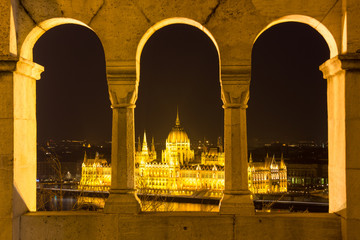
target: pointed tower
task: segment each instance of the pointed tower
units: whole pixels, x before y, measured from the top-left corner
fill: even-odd
[[[180,127],[180,122],[179,115],[178,106],[177,108],[177,115],[175,125],[176,127]]]
[[[100,161],[99,152],[96,152],[94,162],[96,164],[100,163]]]
[[[152,137],[151,147],[150,149],[149,156],[149,160],[152,161],[157,159],[157,154],[155,148],[154,137]]]
[[[142,149],[143,154],[148,154],[148,147],[146,137],[146,131],[144,131],[144,135]]]
[[[137,145],[138,143],[137,148],[137,152],[141,152],[141,139],[139,135],[138,137],[138,141]]]
[[[276,163],[275,156],[275,154],[274,154],[271,161],[270,168],[271,169],[278,169],[278,167]]]
[[[267,152],[265,159],[265,168],[269,168],[271,163],[271,161]]]
[[[250,151],[249,163],[253,163],[252,154]]]
[[[219,150],[219,152],[223,152],[223,148],[222,139],[221,137],[218,137],[217,144],[217,146]]]
[[[286,166],[284,162],[283,152],[282,154],[281,152],[281,157],[280,168],[284,169],[285,167],[286,169]]]
[[[83,163],[86,164],[87,164],[88,160],[87,162],[88,158],[87,160],[87,154],[85,150]]]
[[[151,152],[155,152],[155,146],[154,141],[154,137],[152,137],[151,150]]]

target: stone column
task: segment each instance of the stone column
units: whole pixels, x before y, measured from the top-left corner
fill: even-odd
[[[225,189],[223,198],[220,204],[220,213],[225,214],[230,214],[253,215],[255,210],[251,197],[251,193],[248,189],[248,181],[247,170],[248,166],[247,153],[247,139],[246,114],[247,102],[249,98],[249,89],[251,69],[250,66],[222,66],[221,73],[221,89],[224,112],[224,126],[225,168]]]
[[[0,232],[0,239],[18,239],[20,216],[26,212],[36,210],[36,80],[40,78],[43,67],[32,62],[22,59],[18,61],[16,58],[3,56],[0,61],[0,147],[0,226],[4,226]]]
[[[0,226],[3,226],[0,232],[0,239],[10,240],[14,238],[12,236],[13,232],[13,221],[12,217],[13,205],[13,198],[14,162],[14,134],[13,130],[14,126],[13,117],[13,72],[15,71],[17,59],[2,57],[0,60],[0,130],[0,206]]]
[[[356,53],[336,56],[319,67],[327,81],[328,121],[329,173],[329,213],[334,212],[342,216],[342,229],[343,239],[359,239],[360,219],[360,183],[359,181],[360,173],[360,72],[360,54]]]
[[[134,183],[135,153],[134,110],[137,97],[138,83],[136,80],[136,73],[135,66],[128,63],[111,61],[107,63],[107,74],[109,93],[113,111],[112,134],[112,142],[111,165],[112,172],[111,183],[111,188],[109,197],[105,205],[104,212],[109,213],[130,213],[137,214],[140,210],[140,201],[137,196]]]

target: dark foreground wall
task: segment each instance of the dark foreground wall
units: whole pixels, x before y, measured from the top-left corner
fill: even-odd
[[[197,239],[217,240],[244,239],[274,239],[278,240],[299,239],[314,239],[318,240],[341,239],[340,218],[335,215],[326,213],[263,214],[258,214],[254,216],[220,215],[216,213],[181,213],[177,212],[163,213],[144,213],[137,215],[128,215],[93,213],[85,212],[44,212],[30,213],[21,217],[21,227],[20,234],[22,240],[61,239],[67,240],[74,239],[78,240],[103,239],[109,240],[116,239]]]

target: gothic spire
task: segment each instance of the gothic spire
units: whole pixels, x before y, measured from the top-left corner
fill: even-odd
[[[276,154],[273,154],[272,161],[271,160],[271,165],[275,165],[276,164],[275,155]]]
[[[84,161],[82,162],[87,163],[87,154],[85,150],[84,157]]]
[[[222,139],[219,135],[217,142],[217,146],[219,150],[219,152],[223,152],[223,146]]]
[[[285,167],[284,159],[283,154],[282,152],[281,154],[281,158],[280,167],[283,168]]]
[[[141,152],[141,139],[139,135],[138,138],[138,146],[137,151],[140,152]]]
[[[147,152],[148,152],[148,149],[146,137],[146,131],[144,131],[144,136],[142,148],[143,153],[144,151]]]
[[[155,152],[155,146],[154,141],[154,137],[152,137],[151,150],[153,152]]]
[[[180,126],[180,122],[179,115],[178,106],[177,109],[177,113],[176,122],[176,126],[179,127]]]

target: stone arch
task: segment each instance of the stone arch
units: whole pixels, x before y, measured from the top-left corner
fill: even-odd
[[[330,50],[330,58],[334,57],[338,55],[338,48],[335,39],[332,34],[326,27],[326,26],[314,18],[308,16],[302,15],[288,15],[273,21],[264,28],[259,33],[255,38],[253,44],[254,46],[254,44],[260,35],[265,31],[275,25],[286,22],[297,22],[302,23],[308,25],[313,28],[320,33],[320,35],[324,38],[327,43]]]
[[[218,83],[219,81],[221,85],[220,75],[221,71],[221,63],[220,52],[219,47],[214,37],[207,28],[198,22],[194,20],[187,18],[177,17],[173,17],[175,18],[170,18],[164,19],[158,22],[149,28],[141,38],[138,44],[136,52],[136,60],[135,64],[136,68],[136,86],[135,91],[138,92],[138,90],[140,79],[141,55],[142,57],[143,50],[149,39],[159,30],[170,25],[181,24],[198,29],[209,38],[215,48],[216,48],[218,64],[219,74],[217,77]],[[198,178],[196,184],[196,188],[202,184]],[[209,183],[204,183],[207,189]],[[172,172],[170,172],[170,175],[175,174]]]
[[[219,63],[219,74],[221,71],[221,64],[220,51],[217,43],[215,39],[208,29],[207,29],[202,25],[198,22],[188,18],[174,17],[175,18],[170,18],[162,20],[158,22],[154,25],[148,29],[141,39],[138,45],[136,53],[136,75],[137,87],[140,80],[140,62],[142,51],[145,45],[152,35],[158,30],[166,26],[176,24],[183,24],[195,27],[199,29],[209,37],[217,50]],[[220,75],[219,78],[220,80]]]
[[[52,18],[42,22],[36,26],[29,32],[24,41],[21,47],[20,52],[20,57],[27,60],[32,61],[33,61],[33,48],[38,39],[47,31],[50,29],[60,25],[69,24],[74,24],[82,26],[88,28],[94,32],[94,30],[90,27],[84,23],[78,20],[70,18]]]
[[[48,30],[59,25],[70,24],[80,25],[88,28],[92,30],[90,27],[78,20],[67,18],[53,18],[44,21],[37,25],[29,32],[21,46],[20,50],[19,59],[16,64],[16,69],[14,73],[13,100],[14,98],[14,140],[14,187],[16,194],[17,202],[14,208],[19,209],[19,212],[36,211],[36,186],[37,132],[36,109],[36,80],[40,79],[40,74],[44,71],[43,67],[33,62],[33,48],[38,39]]]
[[[337,134],[338,128],[334,123],[334,112],[340,115],[343,113],[338,109],[343,109],[343,106],[339,107],[333,103],[335,99],[341,106],[342,101],[337,95],[340,91],[340,95],[343,90],[337,86],[334,92],[334,85],[329,83],[329,79],[327,82],[327,108],[328,112],[327,116],[328,126],[328,165],[329,173],[328,171],[329,193],[329,213],[340,211],[338,210],[345,208],[344,203],[344,199],[346,195],[346,182],[344,170],[345,168],[345,162],[343,158],[343,149],[340,149],[344,146],[338,143],[344,143],[341,134]],[[333,59],[338,57],[339,53],[339,47],[333,35],[326,26],[316,19],[305,15],[288,15],[273,21],[260,31],[254,40],[253,45],[261,34],[275,25],[287,22],[295,22],[305,24],[311,27],[321,35],[327,44],[330,52],[330,60],[328,60],[318,68],[324,73],[324,79],[326,75],[323,70],[325,65]],[[303,177],[301,181],[305,181]],[[295,181],[297,181],[296,177]]]

